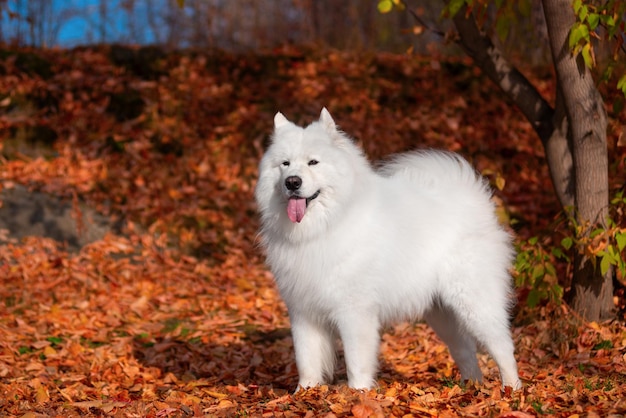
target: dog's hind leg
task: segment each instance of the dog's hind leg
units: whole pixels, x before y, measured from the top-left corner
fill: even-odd
[[[496,300],[482,300],[478,298],[465,297],[458,298],[453,310],[456,314],[457,320],[462,324],[462,328],[475,339],[476,343],[485,348],[498,365],[500,371],[503,387],[509,386],[516,390],[522,387],[518,374],[517,364],[514,355],[514,345],[511,337],[508,313],[504,301],[500,303]]]
[[[481,344],[496,362],[500,371],[503,387],[509,386],[515,390],[520,389],[522,385],[518,375],[517,364],[514,355],[514,346],[509,327],[508,319],[504,314],[499,318],[485,315],[478,319],[482,324],[478,327],[471,325],[469,330],[476,338],[479,344]]]
[[[459,368],[462,380],[467,381],[482,382],[482,373],[479,367],[476,355],[477,346],[474,337],[464,329],[453,311],[436,303],[434,307],[425,314],[425,319],[428,324],[448,347],[450,354]]]

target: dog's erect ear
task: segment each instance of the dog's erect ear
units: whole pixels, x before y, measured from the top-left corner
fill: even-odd
[[[326,108],[324,107],[321,112],[319,121],[324,127],[328,132],[332,132],[336,131],[336,125],[332,117]]]
[[[280,112],[277,112],[274,118],[274,126],[276,129],[281,127],[290,123],[288,119]]]

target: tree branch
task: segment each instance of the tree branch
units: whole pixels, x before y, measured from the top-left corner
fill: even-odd
[[[498,48],[494,45],[490,38],[479,30],[473,14],[468,12],[467,7],[463,6],[452,19],[460,35],[458,42],[465,51],[491,80],[516,104],[533,127],[543,144],[553,185],[557,196],[563,208],[573,206],[575,202],[574,195],[575,187],[571,144],[568,139],[569,129],[562,101],[558,99],[556,109],[552,108],[525,76],[509,63]],[[560,84],[557,93],[560,97]]]
[[[445,38],[445,33],[442,31],[433,27],[426,22],[407,4],[406,0],[400,0],[403,5],[409,12],[418,23],[429,31],[443,38]]]
[[[533,127],[544,144],[548,141],[554,130],[553,117],[554,111],[527,78],[509,63],[498,48],[494,45],[490,38],[479,30],[472,13],[469,13],[464,5],[452,19],[460,35],[459,44],[489,78],[502,89],[505,94],[517,105]]]

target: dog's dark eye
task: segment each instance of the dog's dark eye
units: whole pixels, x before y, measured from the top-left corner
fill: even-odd
[[[313,159],[309,161],[308,164],[310,166],[317,165],[319,162],[317,160]]]
[[[287,166],[286,167],[290,165],[290,162],[288,161],[283,161],[282,164],[283,166]]]

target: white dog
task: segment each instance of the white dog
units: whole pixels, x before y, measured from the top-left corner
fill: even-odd
[[[337,336],[343,341],[349,385],[354,388],[371,388],[375,386],[381,326],[397,321],[424,318],[448,346],[464,380],[481,381],[482,375],[476,357],[477,344],[483,346],[499,365],[503,387],[521,388],[509,326],[511,280],[508,270],[513,254],[510,236],[498,225],[488,186],[466,161],[456,154],[430,151],[400,155],[377,171],[373,170],[360,149],[338,129],[328,111],[323,109],[319,120],[304,128],[296,126],[279,113],[274,117],[275,129],[271,144],[260,164],[260,174],[255,193],[261,216],[261,240],[267,252],[267,260],[289,312],[299,377],[299,386],[306,388],[333,380]]]

